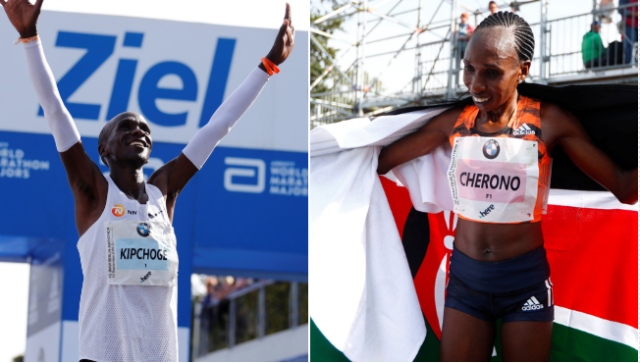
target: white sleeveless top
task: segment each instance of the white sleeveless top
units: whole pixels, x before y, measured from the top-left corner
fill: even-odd
[[[148,201],[145,205],[128,198],[115,184],[110,177],[106,176],[109,185],[106,205],[102,215],[85,233],[77,243],[84,277],[79,310],[79,358],[97,361],[178,361],[177,323],[177,258],[175,236],[168,217],[164,197],[157,187],[145,183]]]

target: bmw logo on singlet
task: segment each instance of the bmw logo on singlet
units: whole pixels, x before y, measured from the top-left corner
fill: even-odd
[[[149,236],[150,232],[150,225],[147,223],[141,223],[136,227],[137,231],[140,236],[145,237]]]
[[[500,151],[500,147],[499,143],[495,140],[493,139],[489,139],[484,145],[482,150],[484,155],[487,159],[494,159],[499,155]]]

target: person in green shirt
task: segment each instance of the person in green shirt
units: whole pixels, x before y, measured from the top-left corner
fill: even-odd
[[[606,49],[603,45],[602,40],[599,33],[601,26],[599,21],[594,21],[591,26],[591,30],[583,36],[582,47],[582,59],[586,69],[597,67],[606,66]]]

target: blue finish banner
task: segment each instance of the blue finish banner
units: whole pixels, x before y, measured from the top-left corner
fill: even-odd
[[[178,244],[189,243],[198,254],[206,254],[194,261],[194,269],[221,269],[263,271],[307,274],[307,214],[308,170],[307,153],[218,147],[178,198],[174,222]],[[3,192],[3,204],[10,207],[0,209],[0,229],[4,235],[64,239],[68,234],[67,228],[73,225],[73,199],[64,169],[57,152],[51,135],[4,132],[0,131],[0,188]],[[149,164],[144,169],[145,177],[149,177],[155,170],[180,154],[183,144],[154,143]],[[83,144],[88,155],[106,174],[108,170],[98,158],[97,139],[83,136]],[[217,251],[218,256],[206,256]]]

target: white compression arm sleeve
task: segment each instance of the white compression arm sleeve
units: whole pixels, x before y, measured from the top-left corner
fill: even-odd
[[[244,81],[222,104],[215,112],[206,125],[200,129],[183,150],[183,154],[200,170],[215,147],[247,110],[258,96],[269,79],[269,75],[259,68],[255,68]]]
[[[40,40],[23,45],[26,61],[27,68],[39,102],[43,109],[46,122],[47,122],[55,141],[58,152],[65,152],[80,140],[80,135],[70,114],[63,103],[58,90],[55,79],[49,66],[46,61]]]

